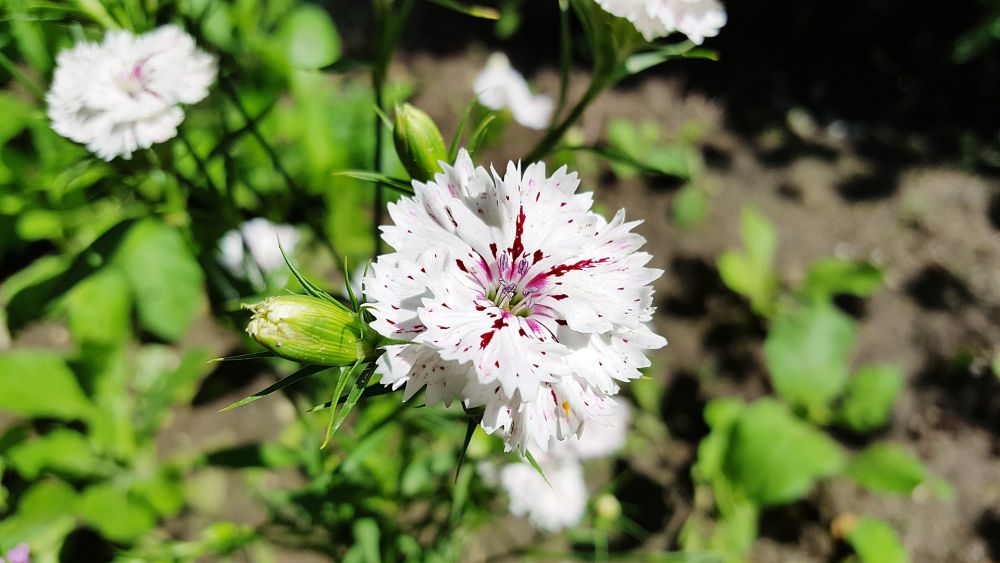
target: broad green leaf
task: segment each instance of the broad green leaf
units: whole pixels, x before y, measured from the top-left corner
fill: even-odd
[[[109,266],[86,278],[78,284],[66,295],[64,305],[67,311],[69,328],[78,344],[110,345],[126,341],[131,333],[131,295],[128,280],[118,267]]]
[[[180,476],[174,475],[166,469],[161,469],[153,476],[137,480],[132,484],[131,493],[144,501],[158,514],[164,516],[173,516],[180,512],[184,505],[184,493]]]
[[[719,273],[724,283],[732,290],[748,298],[754,311],[763,315],[768,315],[772,312],[774,295],[777,288],[777,277],[773,270],[773,262],[777,244],[777,235],[771,223],[763,216],[751,208],[745,207],[741,214],[741,232],[744,251],[728,250],[718,260]]]
[[[729,445],[729,441],[732,428],[747,405],[736,399],[716,399],[705,405],[704,416],[711,430],[709,434],[698,444],[698,451],[697,462],[692,469],[692,475],[707,483],[712,483],[725,476],[723,468]]]
[[[101,483],[88,488],[82,493],[79,508],[81,518],[112,541],[127,542],[141,538],[156,525],[157,515],[148,505],[132,496],[126,491],[110,483]]]
[[[123,269],[131,285],[141,325],[157,336],[167,340],[175,340],[185,333],[202,303],[203,287],[203,276],[202,271],[181,234],[174,229],[154,220],[144,220],[130,229],[113,259],[115,263]]]
[[[17,220],[16,230],[18,237],[26,241],[33,241],[49,239],[55,239],[61,236],[62,232],[62,222],[59,214],[50,210],[42,209],[29,209],[20,215]]]
[[[63,537],[74,528],[76,506],[78,501],[77,494],[70,485],[53,479],[38,482],[25,492],[21,498],[16,512],[0,521],[0,536],[6,545],[13,545],[23,542],[29,542],[34,546],[49,546],[54,550],[61,542]]]
[[[752,501],[761,506],[792,502],[807,495],[818,480],[837,474],[844,464],[844,455],[839,446],[823,432],[793,416],[782,404],[765,398],[749,406],[741,414],[732,429],[728,448],[724,461],[724,470],[728,479]]]
[[[73,430],[59,428],[48,434],[25,441],[12,448],[8,454],[14,468],[27,480],[35,480],[44,469],[73,477],[84,477],[99,473],[102,462],[94,454],[85,436]]]
[[[859,433],[868,432],[884,425],[890,416],[893,404],[902,385],[903,380],[898,368],[890,365],[872,365],[863,367],[848,380],[845,392],[835,415],[837,423]]]
[[[871,517],[863,517],[847,535],[846,540],[856,552],[862,563],[907,563],[909,559],[906,551],[895,531],[884,521]]]
[[[825,423],[830,419],[830,403],[841,394],[848,379],[849,359],[855,337],[853,321],[829,302],[814,302],[810,304],[779,315],[774,321],[765,343],[765,355],[772,382],[778,393],[793,406],[803,409],[814,422]]]
[[[702,222],[707,212],[707,202],[705,194],[699,189],[694,186],[689,184],[678,191],[671,203],[672,216],[675,224],[682,228],[688,228],[693,227]]]
[[[51,351],[37,350],[18,350],[0,354],[0,409],[28,417],[51,417],[65,419],[86,419],[92,412],[91,404],[85,396],[72,372],[62,359]]]
[[[291,66],[302,69],[318,69],[335,63],[341,56],[341,39],[333,22],[326,10],[316,5],[303,4],[294,9],[285,21],[283,30],[286,43],[286,55]]]
[[[826,299],[837,294],[850,294],[860,296],[868,296],[875,292],[880,286],[882,282],[882,271],[871,263],[850,261],[829,258],[817,261],[811,265],[802,286],[801,292],[811,299]]]
[[[847,465],[843,473],[871,491],[908,495],[928,477],[927,472],[923,464],[900,445],[889,443],[880,443],[870,446],[856,456]]]

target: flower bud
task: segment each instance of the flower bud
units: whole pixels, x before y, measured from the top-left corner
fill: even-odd
[[[348,309],[318,298],[305,295],[286,295],[269,298],[262,302],[243,306],[253,313],[246,332],[262,346],[284,358],[305,363],[334,366],[349,365],[358,360],[372,358],[379,336],[366,326]]]
[[[430,117],[424,112],[409,104],[405,104],[396,108],[393,134],[396,151],[401,162],[414,180],[425,181],[432,179],[435,174],[441,171],[439,161],[448,161],[444,140],[439,130]]]

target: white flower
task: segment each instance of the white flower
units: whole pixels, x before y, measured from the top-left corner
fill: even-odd
[[[708,37],[716,36],[721,28],[726,24],[727,16],[724,7],[716,0],[596,0],[598,4],[608,12],[616,16],[624,17],[634,24],[638,31],[649,41],[666,36],[676,31],[688,36],[693,43],[700,44]]]
[[[535,527],[542,531],[551,532],[574,526],[579,523],[585,513],[588,496],[582,468],[579,463],[573,460],[564,460],[545,466],[545,479],[529,463],[515,463],[504,466],[500,471],[500,484],[509,496],[509,511],[516,516],[527,516]]]
[[[553,444],[548,452],[538,452],[533,455],[545,473],[545,479],[527,462],[507,464],[499,468],[490,462],[479,463],[478,470],[486,483],[492,485],[499,484],[508,494],[510,512],[517,516],[527,516],[536,528],[550,532],[577,525],[583,517],[589,496],[583,476],[581,461],[610,455],[624,446],[630,412],[626,402],[616,398],[614,402],[617,408],[608,427],[593,421],[586,423],[580,437]]]
[[[494,53],[489,58],[486,65],[474,81],[474,88],[480,104],[497,111],[508,107],[517,123],[529,128],[540,129],[547,127],[551,119],[554,107],[552,99],[544,94],[532,94],[528,84],[523,76],[512,67],[507,57],[502,53]]]
[[[390,347],[382,362],[383,384],[405,388],[404,400],[425,386],[427,402],[461,400],[467,409],[483,407],[482,427],[489,433],[500,432],[508,449],[547,451],[551,439],[564,440],[578,433],[585,420],[605,421],[617,410],[610,397],[619,391],[618,383],[637,378],[648,363],[643,350],[662,347],[667,341],[648,330],[653,311],[651,282],[663,272],[645,267],[651,256],[638,251],[645,239],[630,231],[639,223],[625,222],[622,210],[609,222],[591,210],[592,195],[577,192],[578,178],[563,167],[548,177],[542,162],[524,168],[509,162],[505,176],[474,167],[467,152],[462,150],[454,167],[445,165],[432,183],[414,182],[415,195],[388,206],[394,224],[383,227],[383,237],[396,251],[379,257],[363,284],[375,318],[371,326],[384,335],[420,343]]]
[[[134,151],[173,138],[185,115],[179,104],[192,104],[204,99],[216,77],[216,62],[214,57],[198,49],[193,39],[178,27],[168,25],[138,36],[122,31],[109,31],[101,43],[83,42],[59,54],[52,84],[47,99],[53,129],[62,136],[83,144],[92,152],[107,161],[119,156],[129,159]]]
[[[242,224],[239,229],[227,232],[219,241],[219,257],[222,265],[235,276],[244,277],[262,274],[268,275],[282,268],[285,264],[278,245],[279,238],[286,250],[290,252],[298,243],[299,235],[294,226],[281,224],[274,224],[263,218],[254,218]],[[249,249],[250,257],[256,265],[249,268],[244,249]]]

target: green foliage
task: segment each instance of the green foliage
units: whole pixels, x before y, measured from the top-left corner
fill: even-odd
[[[109,539],[122,542],[135,540],[147,533],[156,525],[157,515],[148,505],[132,496],[126,489],[111,483],[103,483],[89,487],[82,493],[79,503],[79,512],[81,519]]]
[[[927,472],[922,463],[899,445],[888,443],[879,443],[870,446],[852,459],[845,468],[845,474],[866,488],[875,492],[883,492],[907,495],[911,494],[915,488],[927,479]]]
[[[802,293],[809,298],[821,300],[830,298],[837,294],[850,294],[860,296],[867,296],[872,294],[882,285],[882,271],[870,263],[848,261],[830,258],[819,260],[811,265],[801,288]]]
[[[779,314],[775,319],[765,343],[765,356],[772,381],[777,392],[792,405],[803,410],[814,422],[825,423],[831,418],[830,403],[843,392],[849,376],[849,359],[855,336],[853,324],[849,317],[831,304],[824,302],[814,302],[807,306]]]
[[[761,400],[747,407],[733,425],[723,466],[727,478],[752,501],[759,506],[788,503],[803,497],[811,491],[816,481],[837,474],[845,462],[845,456],[841,448],[821,431],[799,420],[778,403],[768,400]]]
[[[612,160],[611,167],[616,176],[627,179],[635,177],[642,169],[627,161],[631,160],[640,163],[647,169],[667,176],[690,179],[698,167],[696,153],[687,143],[662,144],[660,126],[657,122],[647,121],[637,124],[628,119],[615,118],[608,123],[606,134],[609,146],[628,158]]]
[[[671,206],[672,217],[675,224],[682,228],[688,228],[693,227],[701,223],[707,214],[708,208],[707,196],[703,191],[693,185],[689,184],[680,189],[674,197]]]
[[[51,417],[67,420],[86,419],[93,413],[93,406],[84,394],[73,373],[62,359],[48,351],[38,350],[18,350],[0,354],[0,409],[26,417]]]
[[[862,563],[907,563],[909,558],[902,543],[893,529],[886,523],[878,519],[866,516],[860,519],[846,537],[847,541],[858,555]]]
[[[315,5],[304,4],[295,8],[283,22],[281,36],[286,45],[286,55],[291,66],[302,69],[318,69],[335,63],[341,56],[341,39],[327,11]]]
[[[718,260],[719,273],[726,286],[749,299],[753,310],[759,314],[768,315],[772,313],[775,306],[773,300],[778,286],[776,275],[773,270],[773,263],[777,246],[777,235],[771,223],[758,212],[750,208],[744,208],[741,214],[741,233],[744,250],[729,250],[723,253]]]
[[[142,327],[167,340],[175,340],[186,332],[202,303],[204,281],[202,271],[181,234],[177,231],[157,221],[147,220],[135,224],[126,235],[112,262],[121,268],[128,280],[133,292],[139,321]]]
[[[72,430],[60,428],[44,436],[23,442],[10,449],[7,453],[13,468],[23,477],[28,480],[34,480],[45,470],[78,478],[99,475],[102,463],[94,453],[85,435]]]
[[[860,368],[848,381],[835,416],[837,423],[857,433],[869,432],[883,426],[889,419],[893,403],[904,382],[897,367],[889,365],[872,365]]]

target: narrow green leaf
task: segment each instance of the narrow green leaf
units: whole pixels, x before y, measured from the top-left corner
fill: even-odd
[[[360,312],[360,304],[354,292],[351,282],[350,275],[350,271],[348,263],[348,259],[345,255],[344,260],[344,267],[343,271],[344,273],[346,290],[354,312]]]
[[[366,171],[356,170],[347,170],[333,173],[334,176],[344,176],[364,181],[381,185],[410,196],[414,193],[412,188],[407,181],[397,178],[390,177],[384,174]]]
[[[261,398],[281,389],[331,368],[328,366],[306,366],[266,388],[254,394],[224,408],[219,412],[225,412],[256,401]]]
[[[433,3],[456,12],[473,17],[491,20],[496,20],[500,18],[500,12],[494,8],[476,5],[468,5],[461,3],[456,0],[429,0]]]
[[[478,421],[470,417],[467,424],[467,429],[458,461],[454,478],[456,483],[458,482],[459,476],[465,460],[467,452],[475,431],[479,425]]]
[[[324,300],[332,304],[345,311],[350,312],[350,310],[328,293],[320,288],[304,277],[298,269],[293,265],[284,249],[280,239],[278,241],[279,249],[287,266],[297,281],[308,294],[313,297]]]
[[[261,359],[274,357],[278,357],[273,352],[267,351],[260,351],[256,352],[224,357],[210,359],[208,363],[217,363],[235,361],[239,361]]]
[[[467,106],[457,126],[453,137],[448,149],[448,159],[449,163],[453,163],[456,159],[461,143],[463,133],[469,119],[478,102],[474,98]]]
[[[470,138],[467,149],[471,156],[474,156],[481,146],[485,139],[490,126],[496,118],[496,113],[492,113],[483,118]]]
[[[348,381],[354,379],[365,364],[359,360],[353,364],[349,370],[342,369],[337,381],[334,392],[332,396],[331,403],[335,401],[339,404],[339,400]],[[324,449],[328,444],[334,432],[334,426],[337,420],[337,413],[338,409],[332,406],[331,412],[324,439],[321,445],[321,449]]]
[[[337,412],[337,416],[333,426],[331,434],[337,431],[358,402],[369,382],[376,368],[376,363],[373,361],[364,366],[363,370],[357,379],[342,406]]]
[[[525,458],[527,460],[540,476],[542,476],[546,483],[552,486],[539,463],[535,459],[531,452],[526,450],[525,453]]]

